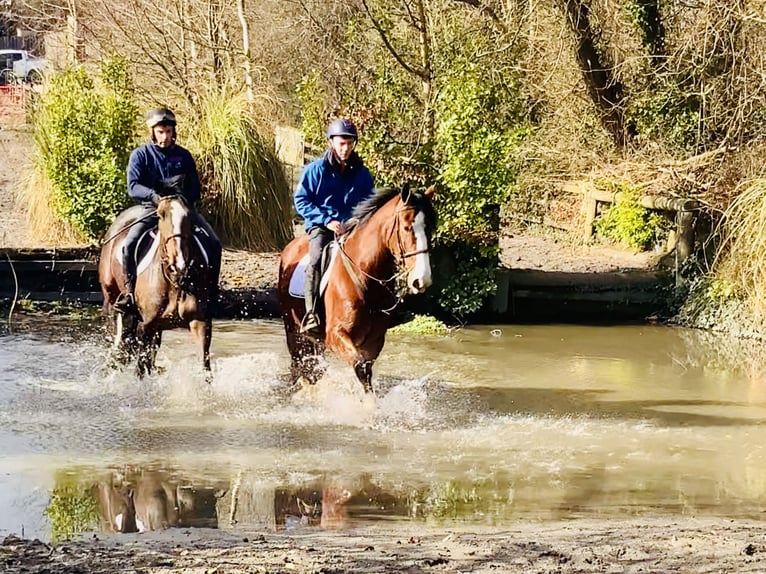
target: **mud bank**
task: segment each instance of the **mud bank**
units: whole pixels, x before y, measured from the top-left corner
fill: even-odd
[[[763,572],[766,567],[766,547],[763,523],[750,520],[637,518],[628,520],[602,521],[587,519],[533,523],[522,522],[510,529],[448,529],[408,523],[377,528],[313,531],[289,533],[257,532],[236,535],[222,530],[174,529],[145,534],[112,536],[92,535],[84,541],[54,545],[7,536],[0,547],[0,563],[8,574],[30,573],[77,574],[84,572],[116,573],[134,572],[157,573],[205,573],[228,574],[248,572],[272,573],[283,572],[308,573],[439,572],[487,572],[576,574],[598,572],[628,573],[639,572]]]
[[[497,292],[476,319],[482,322],[634,321],[662,314],[665,291],[672,280],[667,274],[637,267],[605,271],[544,270],[537,266],[533,268],[499,268],[497,275]],[[100,305],[102,300],[97,274],[97,253],[95,249],[80,248],[76,249],[0,249],[0,298],[39,301]],[[279,315],[276,287],[279,261],[279,253],[260,253],[226,250],[222,266],[221,299],[216,314],[218,318],[256,318],[275,317]],[[410,310],[427,312],[431,311],[424,302],[415,300],[408,306]]]

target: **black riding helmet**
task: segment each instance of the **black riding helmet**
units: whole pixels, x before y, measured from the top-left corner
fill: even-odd
[[[337,136],[351,137],[356,141],[358,138],[358,134],[356,126],[350,120],[343,118],[339,118],[330,123],[327,130],[327,139]]]
[[[146,115],[146,125],[151,129],[159,125],[176,127],[176,119],[174,113],[170,110],[166,108],[157,108],[149,111]]]

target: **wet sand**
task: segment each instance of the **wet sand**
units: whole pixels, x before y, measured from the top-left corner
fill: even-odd
[[[247,534],[205,529],[173,529],[147,534],[103,536],[97,534],[84,541],[50,546],[38,541],[25,541],[8,536],[0,547],[0,563],[7,574],[24,573],[78,574],[85,572],[120,573],[128,572],[217,574],[291,572],[298,573],[451,572],[506,572],[511,573],[670,572],[703,573],[716,572],[763,572],[766,568],[766,528],[760,521],[682,518],[603,520],[588,519],[533,523],[524,521],[510,528],[454,530],[408,524],[360,529],[312,531],[301,533],[259,533]]]

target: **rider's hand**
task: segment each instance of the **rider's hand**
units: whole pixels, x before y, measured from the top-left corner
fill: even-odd
[[[334,220],[327,224],[327,228],[332,231],[337,235],[341,235],[343,232],[343,226],[342,222]]]

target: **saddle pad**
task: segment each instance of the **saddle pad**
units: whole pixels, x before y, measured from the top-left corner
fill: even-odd
[[[136,252],[138,260],[137,269],[137,274],[140,274],[148,268],[159,246],[159,235],[156,228],[147,231],[142,235],[137,243]],[[206,231],[199,227],[195,227],[195,231],[194,238],[204,258],[206,267],[209,267],[210,262],[208,253],[204,244],[200,239],[200,235],[207,237]],[[124,265],[122,249],[122,241],[117,250],[117,258],[120,263]]]
[[[156,232],[156,228],[145,232],[138,240],[136,248],[137,256],[139,260],[137,264],[137,274],[141,273],[147,268],[159,246],[159,236]],[[116,247],[116,257],[120,264],[124,265],[123,249],[124,239]]]
[[[308,265],[309,257],[308,252],[298,263],[293,272],[290,281],[288,289],[290,296],[303,299],[304,297],[304,288],[306,273],[306,269]],[[330,247],[330,261],[322,275],[320,283],[320,297],[326,289],[329,278],[329,272],[332,268],[337,256],[338,250],[337,242],[333,241]]]

